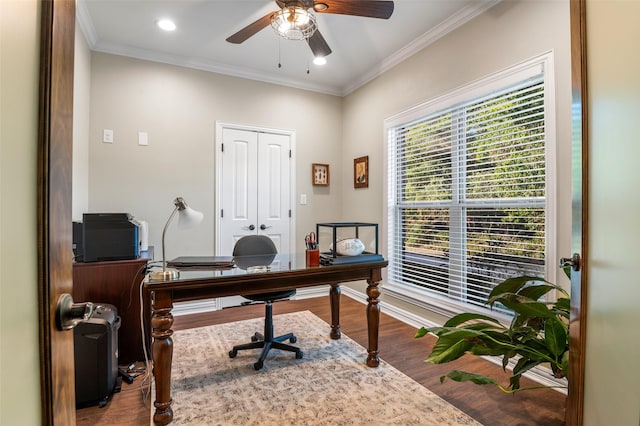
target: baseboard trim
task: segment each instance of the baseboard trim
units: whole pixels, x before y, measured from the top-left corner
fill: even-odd
[[[195,314],[208,312],[215,311],[220,309],[219,301],[217,298],[207,299],[185,302],[175,302],[171,313],[174,317],[177,316]]]

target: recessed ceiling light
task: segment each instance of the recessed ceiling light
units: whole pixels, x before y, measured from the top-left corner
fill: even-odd
[[[325,57],[316,57],[313,59],[313,63],[316,65],[323,65],[327,63],[327,61]]]
[[[157,23],[158,27],[166,31],[173,31],[177,28],[174,22],[168,19],[162,19],[157,21]]]
[[[322,2],[317,2],[319,3],[315,3],[313,7],[315,11],[320,12],[326,11],[329,7],[327,4]]]

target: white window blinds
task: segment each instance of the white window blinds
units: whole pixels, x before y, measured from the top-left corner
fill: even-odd
[[[483,306],[491,289],[504,278],[522,274],[545,276],[546,215],[545,84],[541,66],[537,66],[535,74],[496,89],[493,80],[491,92],[389,127],[389,151],[388,215],[389,225],[388,258],[388,281],[421,288],[459,302]]]

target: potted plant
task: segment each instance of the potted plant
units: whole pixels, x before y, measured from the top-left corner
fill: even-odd
[[[421,328],[416,334],[416,339],[432,332],[438,339],[426,361],[435,364],[446,363],[457,359],[467,353],[479,356],[501,356],[503,370],[507,370],[510,359],[517,358],[508,386],[503,386],[493,378],[464,371],[454,370],[439,378],[442,383],[447,378],[460,382],[470,381],[477,384],[494,384],[505,393],[510,393],[550,386],[539,386],[520,389],[520,379],[523,373],[540,364],[549,364],[554,377],[565,378],[568,366],[569,347],[568,340],[568,331],[570,300],[565,290],[538,277],[522,276],[508,279],[496,286],[490,294],[487,303],[493,309],[497,303],[513,312],[513,318],[508,326],[487,315],[475,313],[462,313],[454,316],[441,327]],[[543,296],[552,291],[559,292],[556,302],[544,302]]]

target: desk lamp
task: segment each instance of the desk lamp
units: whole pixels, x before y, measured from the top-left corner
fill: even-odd
[[[164,227],[162,235],[162,271],[152,271],[149,279],[156,281],[164,281],[178,278],[180,272],[175,269],[169,268],[166,267],[165,251],[165,234],[170,223],[176,214],[178,214],[178,228],[183,229],[187,229],[200,223],[203,218],[203,213],[194,210],[188,206],[182,197],[177,197],[174,201],[175,207]]]

